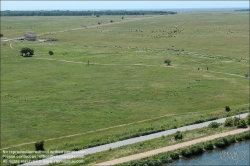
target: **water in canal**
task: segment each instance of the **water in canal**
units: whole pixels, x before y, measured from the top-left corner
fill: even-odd
[[[216,166],[220,165],[231,166],[249,166],[250,164],[250,155],[249,151],[250,145],[250,141],[242,141],[244,142],[235,143],[224,149],[215,149],[209,152],[207,151],[205,152],[201,155],[189,158],[181,158],[172,163],[167,164],[164,166],[183,166],[190,165],[195,166],[193,165],[205,166],[212,165]]]

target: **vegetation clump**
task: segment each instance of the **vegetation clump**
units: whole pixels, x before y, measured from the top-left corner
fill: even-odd
[[[170,59],[166,59],[164,62],[166,63],[166,65],[170,66],[171,64],[171,60]]]
[[[27,47],[23,48],[20,50],[20,56],[27,57],[32,57],[34,54],[34,50]]]
[[[44,147],[44,141],[39,141],[35,142],[35,150],[38,151],[44,151],[45,150]]]
[[[210,128],[217,128],[221,125],[220,124],[216,122],[212,122],[207,126]]]
[[[213,150],[214,148],[213,144],[211,143],[213,142],[207,142],[205,143],[204,144],[204,149],[207,150]]]
[[[53,55],[54,54],[53,51],[49,51],[49,55]]]
[[[221,138],[217,139],[214,143],[214,145],[218,148],[223,148],[231,144],[230,143],[228,140],[229,139],[224,138]]]
[[[183,138],[183,134],[179,131],[177,131],[174,136],[175,140],[181,140]]]
[[[229,106],[226,106],[225,109],[226,112],[229,112],[231,110]]]
[[[230,118],[226,118],[226,120],[224,124],[225,127],[232,127],[233,125],[233,120],[230,116]]]

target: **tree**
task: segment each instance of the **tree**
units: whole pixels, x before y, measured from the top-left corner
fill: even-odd
[[[102,23],[98,22],[98,26],[99,25]]]
[[[124,19],[124,17],[121,18]]]
[[[165,62],[168,66],[171,64],[171,60],[170,59],[166,59]]]
[[[3,34],[0,34],[0,38],[3,37]]]
[[[34,50],[27,47],[23,48],[20,50],[20,55],[24,57],[32,57],[33,54],[34,56]]]
[[[54,53],[51,51],[49,51],[49,55],[53,55]]]
[[[100,17],[99,13],[98,15],[97,13],[96,17]]]
[[[114,20],[109,21],[112,23],[113,21]]]

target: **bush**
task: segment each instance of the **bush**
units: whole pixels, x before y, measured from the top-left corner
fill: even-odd
[[[224,124],[225,127],[229,127],[233,126],[233,119],[231,118],[226,118],[226,120]]]
[[[229,112],[231,110],[229,106],[226,106],[225,109],[226,112]]]
[[[218,128],[220,124],[216,122],[212,122],[207,126],[210,128]]]
[[[249,131],[247,132],[242,134],[241,137],[241,138],[245,140],[249,140],[250,138],[250,132]]]
[[[244,119],[240,119],[237,125],[237,128],[247,128],[247,125]]]
[[[170,59],[166,59],[164,62],[169,66],[171,64],[171,60]]]
[[[162,156],[161,159],[162,163],[169,163],[173,162],[172,158],[169,156]]]
[[[236,142],[235,137],[236,136],[227,136],[226,138],[230,144],[233,143],[235,143]]]
[[[213,150],[214,148],[212,142],[207,142],[205,143],[204,144],[204,149],[207,150]]]
[[[223,148],[231,144],[229,142],[226,138],[220,138],[216,140],[214,144],[215,146],[219,148]]]
[[[181,140],[183,137],[182,133],[179,131],[177,131],[174,136],[175,140]]]
[[[53,55],[54,53],[51,51],[49,51],[49,55]]]
[[[179,154],[175,152],[174,152],[170,154],[170,157],[174,160],[180,159],[179,158]]]
[[[196,155],[204,153],[203,152],[203,148],[199,145],[195,145],[190,148],[190,149],[192,153],[192,154]]]
[[[246,118],[247,124],[250,125],[250,114],[248,114],[248,116]]]
[[[186,157],[190,157],[192,154],[192,150],[191,152],[190,148],[185,148],[181,150],[181,155]]]
[[[35,144],[35,150],[38,151],[44,151],[45,150],[44,147],[44,141],[37,141]]]
[[[234,126],[238,126],[239,122],[240,122],[240,118],[238,117],[234,117],[233,120],[233,124]]]
[[[236,141],[241,142],[239,141],[243,141],[243,140],[240,136],[237,136],[235,137]]]

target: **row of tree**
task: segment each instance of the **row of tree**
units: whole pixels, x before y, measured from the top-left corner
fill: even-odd
[[[68,10],[64,11],[60,10],[46,11],[43,10],[39,11],[13,11],[7,10],[5,11],[1,11],[1,16],[91,16],[93,15],[97,16],[104,15],[160,15],[173,14],[177,14],[177,12],[169,11],[140,11],[135,11],[117,10],[112,10],[94,11],[70,11]]]

